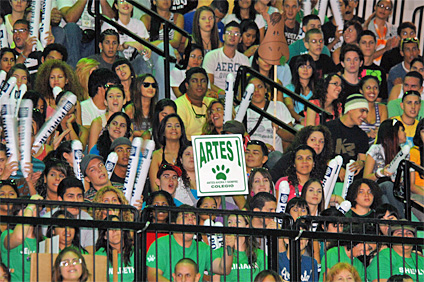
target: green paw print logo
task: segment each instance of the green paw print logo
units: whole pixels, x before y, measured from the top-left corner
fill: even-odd
[[[212,172],[216,175],[216,180],[226,180],[227,178],[227,174],[229,173],[230,169],[225,167],[223,164],[221,167],[218,165],[217,164],[216,168],[212,168]]]

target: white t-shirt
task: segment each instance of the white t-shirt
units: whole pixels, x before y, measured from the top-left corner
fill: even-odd
[[[208,74],[214,74],[214,84],[218,87],[225,90],[226,88],[226,78],[229,73],[233,73],[235,78],[239,67],[243,65],[250,66],[248,58],[243,54],[237,51],[233,58],[229,58],[224,54],[223,49],[225,47],[222,47],[211,51],[206,54],[203,63],[203,67]]]
[[[84,30],[87,29],[94,29],[95,27],[95,19],[88,13],[87,8],[87,4],[86,4],[82,13],[79,19],[76,23],[80,28]],[[57,6],[59,10],[66,7],[71,7],[79,0],[57,0]],[[61,24],[62,28],[66,23],[63,18]],[[95,1],[93,1],[92,11],[93,10],[94,12],[94,7]],[[100,8],[100,13],[101,11],[101,6]]]
[[[251,137],[252,140],[259,140],[271,145],[273,145],[273,129],[271,121],[264,117],[261,122],[261,123]],[[285,104],[277,100],[276,117],[280,120],[286,123],[294,123],[294,120]],[[247,131],[249,132],[255,127],[260,115],[252,110],[248,109],[246,114],[247,116]],[[276,140],[275,150],[278,151],[283,152],[282,139],[277,135]],[[275,102],[271,101],[266,112],[274,116],[274,103]]]
[[[91,97],[90,98],[81,102],[81,106],[82,124],[84,126],[91,126],[91,122],[96,118],[106,113],[106,108],[105,110],[101,110],[97,108],[97,107],[94,103]]]
[[[138,36],[144,39],[149,40],[149,34],[143,22],[137,19],[133,18],[131,18],[129,24],[125,25],[118,19],[117,23],[121,25],[137,35]],[[131,42],[136,41],[136,40],[129,36],[125,34],[120,34],[119,36],[120,44],[122,44],[125,42]],[[123,51],[123,53],[128,60],[131,59],[133,53],[135,49],[136,48],[130,47]],[[107,23],[103,23],[101,30],[103,31],[107,29],[111,29],[116,30],[115,28]]]
[[[232,21],[234,21],[238,23],[241,23],[241,21],[237,18],[235,14],[227,14],[222,20],[222,21],[224,24],[225,25],[231,22]],[[257,25],[259,29],[264,28],[265,28],[265,21],[262,15],[258,14],[256,14],[255,20],[254,20]]]

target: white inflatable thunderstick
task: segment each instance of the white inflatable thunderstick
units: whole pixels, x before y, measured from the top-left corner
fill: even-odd
[[[323,180],[323,184],[325,199],[325,208],[327,208],[330,202],[331,196],[339,174],[341,168],[343,163],[343,158],[339,155],[332,159],[329,163]]]
[[[15,93],[15,96],[17,100],[16,103],[16,111],[15,116],[18,117],[19,110],[23,97],[27,91],[27,86],[26,84],[22,84],[19,89],[19,93]]]
[[[306,15],[310,15],[312,12],[312,7],[311,0],[304,0],[303,3],[303,8],[305,17]]]
[[[253,84],[249,84],[246,88],[244,96],[241,102],[236,115],[235,119],[236,121],[243,122],[244,117],[245,117],[252,95],[254,92],[255,88]]]
[[[350,168],[355,161],[354,160],[350,160],[348,164],[346,166],[346,170],[343,187],[342,194],[342,198],[345,199],[346,197],[349,186],[352,184],[354,177],[355,171],[350,171]]]
[[[155,142],[152,140],[147,140],[145,145],[143,154],[140,154],[139,158],[141,162],[138,166],[137,174],[136,176],[130,204],[134,206],[137,202],[136,201],[140,199],[143,192],[149,169],[151,161],[152,154],[155,149]]]
[[[230,120],[232,120],[232,114],[234,99],[234,90],[233,92],[235,78],[233,74],[229,73],[226,78],[226,85],[225,104],[224,119],[224,123]]]
[[[330,0],[331,10],[332,8],[332,13],[334,17],[336,23],[337,29],[343,31],[344,27],[344,20],[343,20],[341,11],[340,4],[339,0]]]
[[[351,202],[346,200],[341,203],[341,204],[337,206],[337,209],[344,214],[346,214],[351,208]]]
[[[288,202],[288,199],[290,191],[289,183],[286,181],[282,181],[279,185],[279,192],[277,208],[276,212],[284,213]]]
[[[77,178],[82,181],[83,179],[83,173],[82,173],[80,165],[83,157],[83,148],[82,143],[78,140],[73,140],[72,143],[73,163],[73,170],[76,178]]]
[[[4,132],[6,143],[6,153],[8,158],[10,158],[10,162],[19,162],[18,138],[17,131],[17,124],[15,116],[14,109],[15,105],[9,102],[2,105],[1,112],[3,123]],[[12,175],[16,175],[16,172],[13,172]]]
[[[140,137],[135,137],[132,142],[132,146],[130,155],[124,183],[123,192],[125,196],[129,203],[131,203],[132,192],[138,167],[139,157],[141,150],[142,142],[142,138]]]
[[[32,100],[28,99],[22,99],[20,105],[18,109],[19,123],[19,138],[20,158],[20,162],[21,170],[23,175],[25,179],[28,175],[24,168],[27,163],[31,163],[31,148],[32,126],[32,120],[33,104]]]
[[[7,75],[7,74],[4,70],[0,70],[0,89],[1,91],[4,82],[5,82]]]
[[[64,91],[63,90],[61,87],[57,86],[55,86],[52,91],[54,97],[56,100],[56,98],[60,92]]]
[[[30,35],[32,37],[36,37],[38,40],[39,38],[39,27],[40,23],[41,5],[41,1],[31,1],[31,16],[30,23],[31,23],[29,27]],[[33,51],[37,50],[36,49],[36,43],[33,48]]]
[[[44,48],[47,46],[47,41],[48,33],[50,30],[51,13],[52,7],[52,0],[45,0],[41,2],[42,8],[41,19],[40,36],[40,40]]]
[[[111,152],[108,156],[105,165],[106,169],[108,173],[108,178],[110,179],[113,173],[113,172],[118,160],[118,156],[116,152]]]
[[[74,94],[69,91],[65,93],[60,101],[58,106],[55,112],[52,116],[42,127],[37,134],[35,138],[33,145],[33,151],[38,152],[42,145],[46,142],[49,137],[60,123],[73,106],[75,105],[77,98]]]
[[[0,104],[2,104],[6,103],[9,99],[11,93],[15,86],[17,81],[16,77],[10,77],[8,81],[3,84],[0,95]]]
[[[318,15],[321,21],[322,25],[325,23],[326,10],[327,10],[329,0],[319,0],[318,7]]]
[[[387,171],[393,174],[394,173],[395,173],[398,167],[400,162],[406,158],[409,154],[410,150],[411,149],[409,145],[404,145],[402,148],[390,163],[387,169]]]

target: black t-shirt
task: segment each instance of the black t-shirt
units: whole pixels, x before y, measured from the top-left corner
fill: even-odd
[[[324,44],[327,46],[335,40],[335,35],[337,27],[332,23],[332,18],[334,17],[331,17],[329,21],[325,23],[322,27],[322,31],[324,35]],[[342,43],[342,41],[340,41],[329,51],[334,52],[337,48],[341,47]]]
[[[288,168],[292,158],[293,152],[289,151],[289,152],[283,154],[283,155],[274,165],[269,171],[272,177],[273,182],[275,183],[282,177],[287,176],[286,172]]]
[[[343,84],[343,90],[341,94],[340,95],[339,99],[341,102],[343,106],[343,110],[344,108],[345,100],[349,95],[354,94],[360,93],[359,91],[360,87],[359,86],[359,81],[358,84],[352,84],[345,80],[343,76],[341,76]]]
[[[381,98],[385,101],[388,97],[387,78],[386,73],[383,68],[382,68],[374,63],[373,63],[369,66],[364,66],[362,67],[362,71],[360,73],[360,77],[362,78],[367,75],[371,75],[377,77],[380,83],[380,87],[379,98]]]
[[[285,25],[284,27],[284,31],[288,46],[289,45],[298,40],[302,31],[300,27],[300,23],[296,21],[295,23],[295,27],[293,28],[289,28],[289,27]]]
[[[400,48],[398,47],[396,47],[384,53],[381,60],[380,67],[387,73],[389,73],[390,69],[394,66],[402,62],[403,60],[403,58],[400,53]]]
[[[321,54],[318,60],[316,62],[315,60],[316,67],[317,79],[321,79],[325,74],[330,74],[328,73],[336,72],[336,66],[333,61],[329,56],[325,54]],[[295,56],[290,60],[289,65],[291,69],[292,73],[297,70],[294,70],[295,66],[295,63],[298,56]]]
[[[198,4],[198,0],[172,0],[172,4],[170,8],[170,11],[174,13],[179,13],[184,15],[185,14],[197,8]]]
[[[114,171],[110,179],[111,182],[121,183],[124,184],[125,180],[125,178],[122,178],[116,175]]]
[[[344,125],[339,119],[338,119],[327,122],[326,125],[331,133],[332,138],[334,146],[334,154],[342,156],[343,160],[343,167],[346,167],[346,164],[351,160],[357,160],[358,154],[366,154],[369,147],[368,144],[368,137],[366,133],[356,125],[350,128]]]

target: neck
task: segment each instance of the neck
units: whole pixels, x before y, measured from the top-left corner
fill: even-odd
[[[229,46],[224,44],[224,46],[223,51],[225,55],[229,58],[233,58],[235,56],[236,52],[236,50],[237,46]]]
[[[118,244],[110,244],[110,245],[112,249],[112,251],[116,250],[118,254],[121,253],[121,248],[122,250],[121,245],[121,243],[116,243]]]
[[[308,204],[310,212],[311,217],[312,216],[316,216],[317,214],[318,209],[318,205],[312,204]]]
[[[348,115],[343,115],[340,117],[340,121],[346,126],[350,128],[352,128],[355,124],[352,123],[349,118]]]
[[[171,14],[172,13],[168,10],[163,10],[157,9],[157,12],[158,14],[166,19],[170,19],[169,18]]]
[[[185,248],[189,248],[191,245],[193,241],[192,239],[188,240],[185,240],[185,235],[184,237],[183,233],[174,233],[174,238],[176,241],[180,246],[184,246]]]
[[[114,173],[119,177],[121,178],[125,178],[127,169],[127,166],[116,165],[114,169]]]
[[[106,105],[104,103],[105,99],[104,95],[103,95],[98,94],[93,97],[92,98],[93,102],[96,106],[97,108],[101,110],[105,110],[106,109]]]
[[[415,122],[415,118],[409,117],[407,117],[404,113],[401,115],[401,119],[404,124],[405,122],[405,125],[413,125]]]
[[[286,19],[285,22],[285,26],[289,27],[290,28],[294,28],[296,23],[295,17],[294,19]]]
[[[313,54],[310,52],[307,53],[312,57],[314,61],[318,61],[320,56],[320,55]]]
[[[242,19],[248,19],[249,17],[249,9],[242,9],[241,7],[240,11],[240,15]]]
[[[235,250],[242,252],[246,250],[246,243],[245,245],[246,238],[243,236],[239,236],[237,241],[235,245]]]
[[[129,79],[122,81],[121,80],[121,84],[123,85],[125,91],[130,90],[131,82],[132,82],[132,78],[130,77]],[[127,97],[125,98],[129,98],[131,97]]]
[[[372,65],[373,61],[373,57],[371,56],[364,56],[364,66],[368,66]]]
[[[104,55],[102,51],[101,56],[105,62],[109,64],[113,64],[115,60],[115,57],[110,58]]]
[[[223,126],[219,127],[215,127],[215,128],[219,135],[220,134],[221,134],[223,127]]]
[[[252,104],[262,109],[264,108],[266,104],[266,100],[261,101],[263,102],[258,103],[252,102]]]
[[[382,27],[383,26],[386,24],[386,20],[384,19],[383,19],[376,17],[375,20],[375,22],[377,25]]]
[[[351,208],[355,213],[359,215],[363,215],[367,214],[370,210],[370,208],[368,207],[364,207],[357,205],[355,207]]]
[[[109,182],[104,185],[98,185],[92,184],[93,188],[97,191],[98,191],[102,188],[106,186],[111,186],[111,184],[110,180],[107,181]]]
[[[149,114],[150,106],[151,102],[151,98],[147,98],[142,96],[141,98],[142,104],[142,111],[144,116],[148,116]]]
[[[119,19],[124,25],[128,25],[129,21],[130,22],[131,17],[132,16],[128,15],[119,14]]]
[[[410,63],[407,63],[405,60],[404,62],[404,66],[409,72],[410,68]]]
[[[343,74],[343,76],[345,79],[347,81],[352,84],[357,84],[359,82],[358,73],[354,73],[346,72],[346,70]]]
[[[305,175],[297,173],[296,172],[299,183],[299,185],[302,186],[309,180],[310,176],[310,174]]]
[[[307,89],[308,87],[309,81],[311,80],[307,79],[300,78],[299,81],[303,89]],[[306,94],[308,93],[303,93]]]
[[[345,245],[344,248],[347,256],[348,256],[350,259],[352,255],[350,254],[352,253],[350,249],[349,251]]]
[[[202,107],[203,105],[203,98],[201,99],[190,97],[187,94],[187,99],[188,97],[192,105],[199,107]]]
[[[209,42],[210,42],[211,38],[211,31],[204,31],[200,30],[201,35],[202,39],[203,40]]]
[[[55,193],[53,192],[48,189],[47,190],[46,200],[55,201],[59,200],[58,199],[57,193]]]
[[[190,180],[190,185],[191,187],[189,188],[193,188],[196,189],[196,180],[195,171],[190,171],[186,170],[187,175]]]

